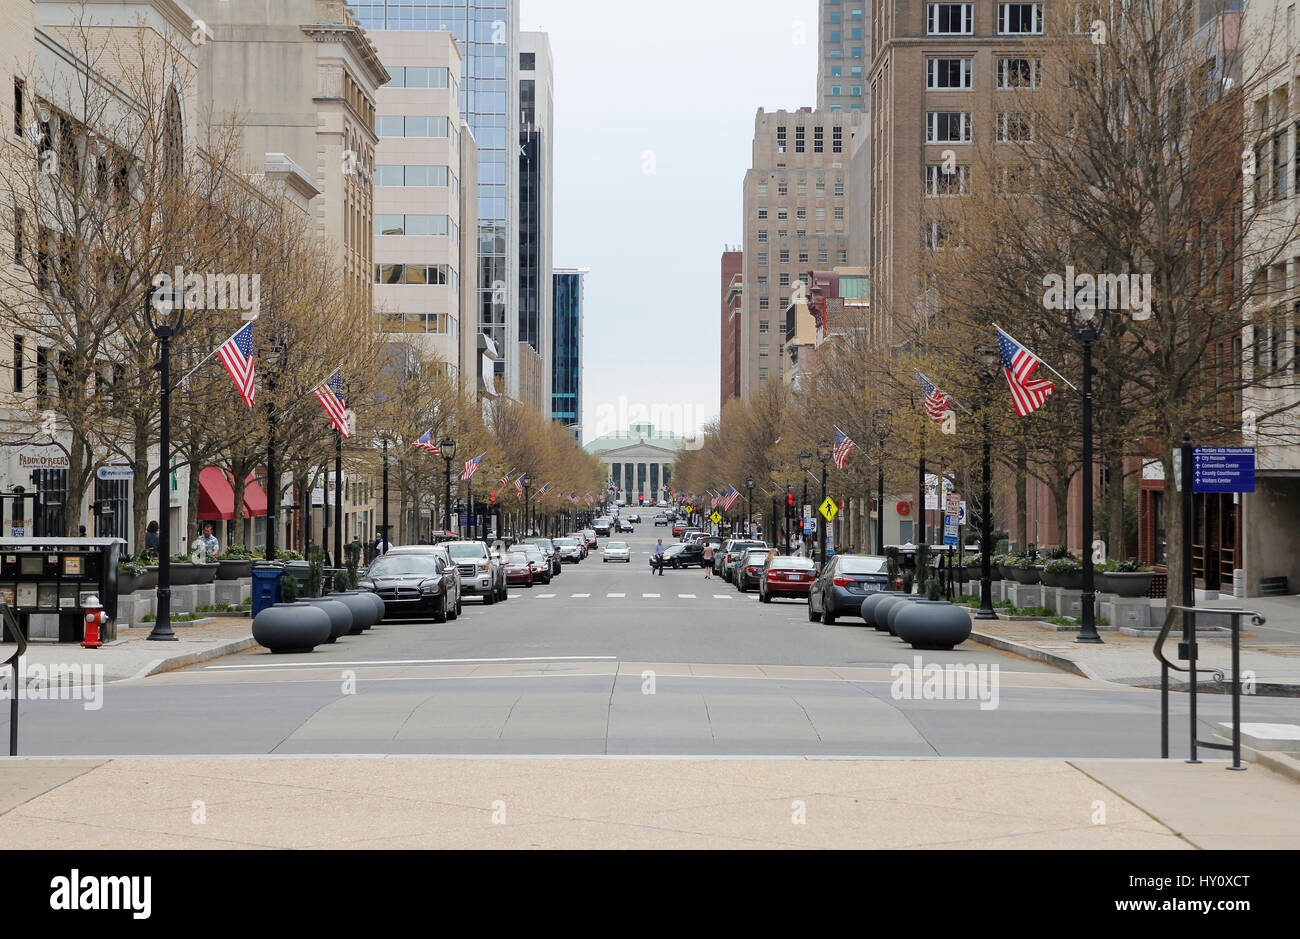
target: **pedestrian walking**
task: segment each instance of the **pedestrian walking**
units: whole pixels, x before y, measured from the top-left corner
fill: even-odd
[[[706,540],[703,550],[703,559],[705,566],[705,580],[711,579],[714,548],[712,543]]]
[[[658,572],[659,576],[663,576],[664,560],[664,547],[662,537],[657,542],[654,552],[654,569],[652,573]]]

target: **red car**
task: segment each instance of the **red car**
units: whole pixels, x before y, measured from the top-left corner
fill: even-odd
[[[685,532],[687,525],[683,522],[679,521],[679,522],[674,523],[672,530],[673,537],[680,537]]]
[[[776,556],[771,559],[763,570],[759,578],[759,593],[761,602],[770,603],[774,597],[807,598],[816,576],[816,566],[811,559],[798,557]]]
[[[529,562],[528,556],[521,552],[512,552],[506,555],[504,564],[507,586],[520,585],[531,588],[533,584],[533,569]]]

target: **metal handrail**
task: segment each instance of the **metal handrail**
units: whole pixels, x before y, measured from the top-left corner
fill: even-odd
[[[13,656],[1,663],[0,666],[12,665],[12,680],[10,690],[10,756],[17,756],[18,734],[18,707],[19,695],[18,688],[20,660],[27,650],[28,643],[19,623],[11,608],[5,602],[0,602],[0,638],[6,632],[10,632],[15,637],[16,651]]]
[[[1188,674],[1190,701],[1189,763],[1199,763],[1197,748],[1203,746],[1212,749],[1233,750],[1233,764],[1229,769],[1241,771],[1246,768],[1241,765],[1240,722],[1240,634],[1242,617],[1250,616],[1254,626],[1264,625],[1267,619],[1258,612],[1241,609],[1217,609],[1173,605],[1168,608],[1169,614],[1176,610],[1184,613],[1184,633],[1186,637],[1180,650],[1180,657],[1190,661],[1186,668],[1168,660],[1163,653],[1163,646],[1171,629],[1174,617],[1168,614],[1153,646],[1153,654],[1161,664],[1161,757],[1169,759],[1169,674],[1171,669]],[[1201,672],[1211,673],[1216,684],[1224,684],[1225,673],[1221,668],[1197,669],[1196,614],[1231,616],[1232,666],[1232,745],[1197,740],[1197,705],[1198,679]]]

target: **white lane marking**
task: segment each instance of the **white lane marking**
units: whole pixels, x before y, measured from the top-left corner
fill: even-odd
[[[657,593],[643,593],[642,596],[643,599],[659,599],[661,595]]]
[[[523,662],[576,661],[618,661],[616,656],[549,656],[542,657],[484,658],[411,660],[384,660],[318,663],[312,662],[247,665],[205,666],[203,670],[246,670],[300,668],[336,668],[340,666],[394,666],[417,665],[462,664],[485,664]]]
[[[592,594],[586,593],[580,593],[571,595],[571,599],[581,599],[590,598]]]
[[[610,593],[606,595],[606,598],[611,599],[621,599],[626,597],[626,593]]]
[[[556,594],[538,594],[536,599],[552,599],[556,597]]]
[[[714,595],[712,599],[719,600],[725,600],[729,601],[734,598],[729,595]]]
[[[697,596],[693,594],[679,594],[678,597],[680,599],[697,599]]]

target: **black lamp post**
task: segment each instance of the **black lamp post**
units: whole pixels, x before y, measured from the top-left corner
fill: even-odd
[[[444,438],[439,444],[439,451],[445,462],[445,531],[452,532],[452,513],[450,477],[451,465],[456,453],[456,440],[449,438]]]
[[[382,496],[382,540],[381,545],[386,548],[390,544],[389,525],[389,485],[388,440],[386,436],[383,441]],[[420,534],[417,532],[417,542]]]
[[[278,411],[274,399],[280,368],[284,355],[283,345],[277,340],[273,339],[265,357],[267,365],[266,379],[268,392],[267,405],[268,432],[267,447],[266,482],[267,510],[265,559],[268,564],[275,560],[277,544],[276,526],[279,506],[278,476],[275,458]],[[311,518],[310,504],[307,519]]]
[[[803,527],[803,506],[808,505],[807,485],[807,481],[809,470],[809,465],[812,458],[812,454],[806,451],[802,451],[799,455],[799,465],[803,476],[802,497],[799,510],[800,532],[800,539],[802,540],[804,536]]]
[[[991,562],[993,542],[991,479],[991,445],[988,412],[991,396],[991,385],[1001,360],[998,350],[986,347],[978,351],[984,367],[981,377],[983,403],[982,430],[983,434],[982,453],[981,522],[981,581],[980,608],[974,618],[980,620],[994,620],[998,618],[993,608],[991,582],[992,577]]]
[[[747,498],[747,510],[748,514],[747,521],[747,529],[746,534],[751,537],[753,533],[753,510],[752,497],[754,485],[754,480],[752,476],[747,476],[745,481],[748,493]]]
[[[521,480],[524,496],[524,528],[523,537],[526,538],[531,535],[531,515],[529,499],[530,489],[532,482],[531,476],[525,474]]]
[[[1106,325],[1107,313],[1093,304],[1073,306],[1068,313],[1075,336],[1083,343],[1083,402],[1082,406],[1083,438],[1082,485],[1083,581],[1081,627],[1076,643],[1099,644],[1103,641],[1097,632],[1095,620],[1095,575],[1092,553],[1094,519],[1093,514],[1093,433],[1092,346],[1100,337]]]
[[[878,443],[878,458],[876,546],[877,554],[884,556],[885,473],[885,444],[888,434],[890,413],[888,409],[881,408],[876,410],[873,421]]]
[[[824,446],[819,448],[818,459],[821,465],[821,505],[825,505],[828,495],[828,466],[831,460],[831,454]],[[829,523],[825,522],[824,518],[819,524],[819,563],[824,563],[827,555],[827,537]]]
[[[171,627],[170,618],[171,585],[170,580],[171,533],[170,516],[170,487],[168,480],[171,460],[170,445],[170,404],[171,390],[170,367],[171,342],[183,329],[185,316],[183,287],[174,285],[158,286],[155,282],[146,292],[144,310],[146,324],[160,342],[160,360],[156,367],[160,374],[160,428],[159,547],[156,621],[148,639],[154,641],[178,641]]]

